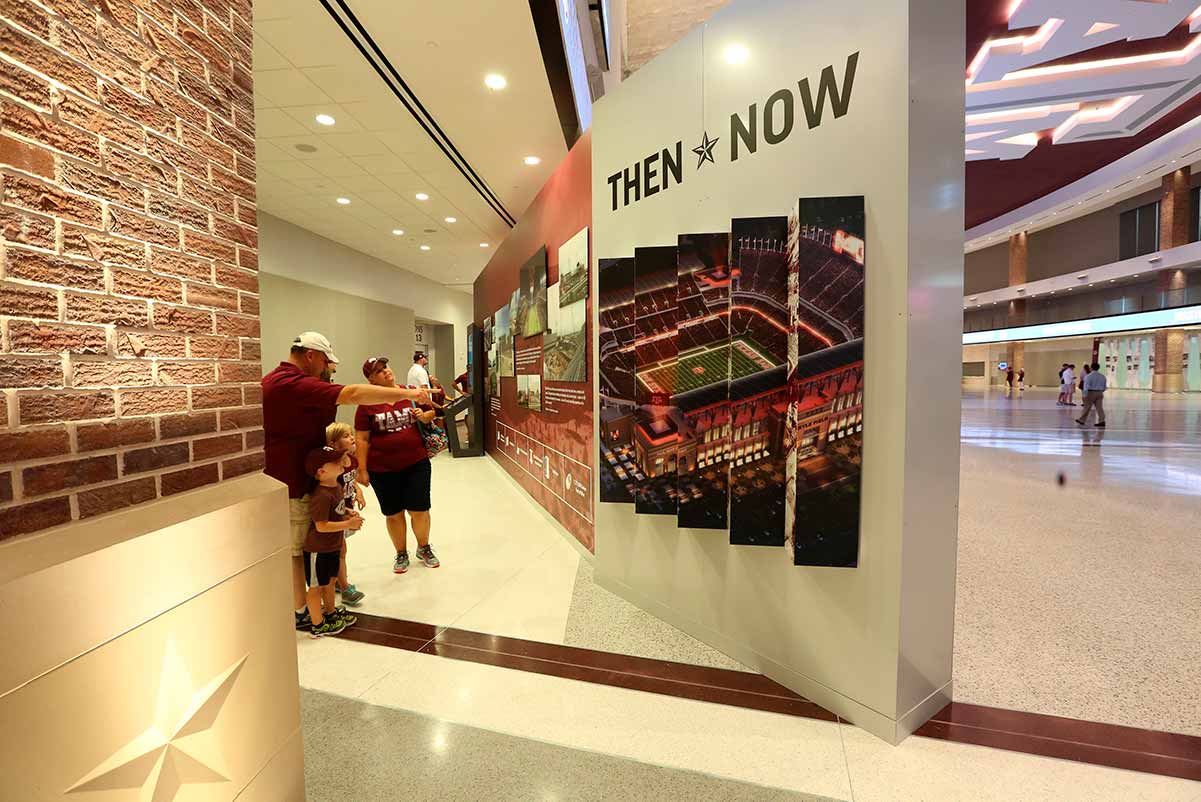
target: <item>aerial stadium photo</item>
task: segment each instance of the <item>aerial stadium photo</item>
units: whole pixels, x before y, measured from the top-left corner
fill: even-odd
[[[598,362],[600,417],[599,468],[601,502],[634,503],[634,485],[644,477],[636,464],[633,443],[635,318],[634,311],[634,259],[630,258],[598,259]]]
[[[679,411],[670,405],[677,372],[677,250],[675,245],[635,249],[635,362],[636,370],[634,443],[637,463],[644,477],[635,484],[635,504],[637,513],[676,516],[678,496],[676,460],[680,420]]]

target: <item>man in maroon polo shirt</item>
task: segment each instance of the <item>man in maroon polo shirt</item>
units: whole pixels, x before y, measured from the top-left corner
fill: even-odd
[[[310,524],[309,495],[313,480],[304,469],[305,454],[325,445],[325,427],[335,419],[337,405],[392,403],[405,399],[427,404],[430,399],[427,390],[362,384],[341,385],[330,382],[338,361],[327,338],[311,330],[301,334],[293,341],[289,358],[262,378],[264,431],[265,472],[289,486],[294,608],[297,629],[308,627],[302,548]]]

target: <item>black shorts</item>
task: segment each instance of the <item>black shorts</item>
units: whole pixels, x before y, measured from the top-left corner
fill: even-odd
[[[430,488],[431,484],[431,464],[428,458],[402,470],[391,472],[383,472],[369,471],[371,484],[384,515],[389,516],[405,511],[424,512],[431,508]]]
[[[340,552],[331,552],[317,553],[305,551],[303,554],[305,575],[305,580],[308,587],[324,587],[330,584],[339,573],[340,563]]]

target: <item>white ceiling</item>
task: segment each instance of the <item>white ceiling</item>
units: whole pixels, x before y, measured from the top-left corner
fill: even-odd
[[[317,0],[255,0],[254,79],[257,136],[258,208],[333,240],[449,286],[466,290],[510,229],[423,130]],[[408,0],[349,0],[350,9],[455,146],[515,218],[521,215],[567,151],[526,0],[495,0],[470,4]],[[509,87],[496,93],[484,86],[483,76],[494,71],[507,77]],[[329,128],[314,121],[317,114],[333,115],[337,123]],[[540,166],[524,165],[527,154],[542,158]],[[314,145],[314,153],[298,151],[296,145]],[[335,203],[339,195],[351,199],[349,206]],[[429,201],[416,201],[418,191],[429,194]]]

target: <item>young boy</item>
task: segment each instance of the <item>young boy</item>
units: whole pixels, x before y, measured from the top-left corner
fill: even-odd
[[[318,483],[311,492],[310,501],[311,525],[303,545],[303,554],[309,615],[312,622],[311,634],[314,638],[338,633],[358,620],[335,606],[334,581],[338,573],[345,531],[359,529],[363,521],[352,508],[347,508],[338,478],[349,463],[349,456],[326,446],[309,452],[305,461],[306,472],[315,477]]]
[[[349,464],[339,477],[346,509],[352,511],[363,508],[365,504],[363,493],[357,483],[358,463],[355,453],[355,440],[353,428],[348,424],[335,421],[326,428],[327,446],[349,456]],[[347,543],[344,543],[341,552],[340,565],[334,589],[341,592],[342,600],[347,606],[356,607],[361,603],[366,594],[360,591],[348,581],[347,570]],[[347,531],[346,538],[350,537],[354,531]]]

